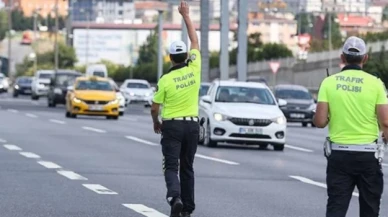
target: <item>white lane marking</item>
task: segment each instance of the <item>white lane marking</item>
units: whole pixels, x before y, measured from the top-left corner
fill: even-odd
[[[19,154],[28,158],[36,158],[34,159],[40,158],[40,156],[34,153],[30,152],[19,152]]]
[[[227,160],[225,160],[217,158],[207,156],[199,154],[195,154],[195,158],[196,157],[204,159],[213,161],[222,163],[232,165],[239,165],[239,163]]]
[[[65,124],[65,122],[60,120],[52,119],[48,120],[53,123],[61,124]]]
[[[57,171],[57,173],[71,180],[88,180],[87,178],[80,175],[72,171],[59,170],[61,171]]]
[[[28,117],[35,118],[37,118],[37,116],[33,114],[28,113],[24,114]]]
[[[288,145],[286,143],[285,147],[287,148],[296,150],[306,152],[313,152],[313,150],[302,148],[294,146]]]
[[[0,138],[0,142],[2,143],[6,143],[7,141],[3,139]]]
[[[136,212],[148,217],[168,217],[168,216],[162,213],[161,213],[154,209],[148,207],[142,204],[121,204],[124,206]]]
[[[115,195],[119,194],[101,185],[97,184],[84,184],[82,185],[90,190],[94,191],[96,193],[101,194],[106,194]]]
[[[16,151],[20,151],[23,150],[19,147],[15,145],[9,144],[5,144],[4,147],[9,150]]]
[[[138,119],[137,118],[129,117],[122,117],[121,119],[127,120],[130,121],[137,121]]]
[[[158,146],[158,144],[148,141],[132,136],[126,136],[126,138],[131,140],[145,144],[152,146]]]
[[[62,167],[52,162],[46,161],[38,161],[37,163],[49,169],[58,169],[62,168]]]
[[[323,183],[317,182],[307,178],[299,176],[288,176],[292,178],[300,181],[307,184],[313,185],[324,188],[327,188],[327,185]],[[352,195],[358,197],[359,197],[359,193],[355,192],[353,192]]]
[[[104,130],[99,129],[90,127],[83,126],[85,127],[82,127],[82,129],[95,132],[100,133],[106,133],[106,131]]]
[[[18,113],[18,110],[12,109],[7,109],[7,111],[14,113]]]

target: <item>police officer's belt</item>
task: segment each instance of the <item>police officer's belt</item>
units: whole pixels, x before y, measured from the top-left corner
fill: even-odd
[[[194,121],[198,122],[199,120],[199,118],[197,117],[176,117],[178,118],[163,119],[163,121],[177,120],[190,121]]]
[[[350,151],[367,152],[376,152],[378,147],[377,148],[377,144],[375,143],[360,145],[345,145],[332,143],[331,145],[331,149],[333,150],[342,151]]]

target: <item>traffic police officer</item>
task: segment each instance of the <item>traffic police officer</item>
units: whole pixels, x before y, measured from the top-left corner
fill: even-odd
[[[189,217],[195,208],[194,197],[194,176],[193,163],[197,147],[199,136],[198,101],[201,77],[201,56],[199,50],[199,46],[198,39],[195,28],[189,16],[189,8],[186,2],[182,1],[178,10],[182,16],[187,27],[188,35],[191,42],[191,46],[189,56],[186,44],[180,40],[172,43],[169,48],[170,58],[173,66],[169,71],[161,77],[158,83],[157,90],[154,96],[151,111],[154,124],[154,129],[155,133],[161,133],[162,137],[161,141],[163,157],[163,167],[167,191],[167,200],[171,208],[171,217]],[[159,108],[162,103],[163,105],[161,115],[163,120],[161,124],[158,118]],[[179,180],[178,177],[178,168],[180,168],[179,173]]]
[[[318,95],[318,102],[314,119],[314,124],[321,129],[328,125],[329,133],[325,155],[328,159],[326,180],[328,196],[326,217],[345,217],[355,186],[357,186],[359,193],[360,217],[378,217],[380,210],[380,202],[383,191],[383,176],[380,157],[381,153],[381,145],[377,143],[379,135],[379,125],[384,134],[388,136],[388,111],[386,94],[384,85],[380,79],[363,71],[362,68],[368,58],[366,45],[362,39],[355,37],[350,37],[344,42],[341,58],[345,66],[341,72],[325,78],[320,87]]]

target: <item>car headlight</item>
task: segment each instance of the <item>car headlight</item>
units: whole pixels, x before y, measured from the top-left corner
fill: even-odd
[[[17,85],[16,84],[14,88],[16,89],[19,89],[19,86]]]
[[[118,104],[119,102],[119,98],[118,100],[117,98],[109,102],[109,104]]]
[[[316,104],[311,104],[308,109],[309,110],[315,110],[316,108]]]
[[[130,96],[134,96],[135,94],[132,92],[129,93]]]
[[[44,88],[46,87],[42,84],[38,84],[38,88]]]
[[[286,118],[283,116],[279,116],[281,117],[273,118],[272,121],[277,124],[282,125],[286,124]]]
[[[80,103],[83,102],[79,99],[74,97],[73,100],[75,103]]]
[[[228,120],[229,117],[225,115],[218,113],[214,113],[214,119],[217,121],[223,121]]]
[[[146,98],[147,97],[150,96],[150,93],[145,93]]]
[[[54,91],[55,94],[62,94],[62,90],[59,88],[55,88]]]

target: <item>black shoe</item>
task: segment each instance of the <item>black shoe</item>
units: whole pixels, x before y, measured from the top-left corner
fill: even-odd
[[[181,212],[183,207],[183,204],[180,198],[175,198],[172,203],[171,206],[171,212],[170,217],[180,217]]]
[[[181,217],[191,217],[191,214],[188,212],[182,212],[181,215]]]

